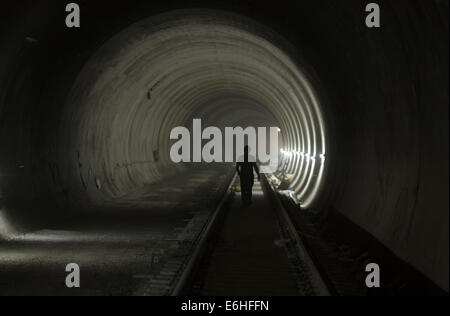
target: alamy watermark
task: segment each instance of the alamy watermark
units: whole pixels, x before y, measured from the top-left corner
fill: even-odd
[[[67,288],[80,288],[80,268],[78,264],[74,263],[69,263],[66,267],[65,271],[69,273],[66,278],[65,283]]]
[[[225,127],[225,136],[223,139],[223,134],[221,129],[217,127],[208,127],[202,130],[201,119],[193,119],[192,133],[187,127],[180,126],[173,128],[170,134],[170,140],[177,140],[172,146],[170,152],[171,160],[176,163],[185,162],[204,162],[208,163],[217,162],[244,162],[246,158],[244,155],[244,148],[247,144],[249,148],[247,162],[259,162],[261,173],[272,173],[276,171],[278,167],[278,161],[279,149],[278,147],[279,127],[269,127],[269,142],[267,142],[267,127],[249,127],[245,128],[239,127]],[[208,141],[207,143],[202,146],[203,141]]]
[[[370,273],[366,276],[365,284],[366,282],[366,287],[371,288],[379,288],[380,286],[380,268],[378,264],[374,263],[369,263],[366,267],[365,271]]]

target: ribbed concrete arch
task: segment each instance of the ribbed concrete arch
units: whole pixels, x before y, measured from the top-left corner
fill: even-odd
[[[291,173],[295,175],[291,187],[302,206],[307,207],[313,203],[320,186],[325,160],[325,125],[318,100],[304,72],[277,43],[283,42],[276,34],[247,19],[216,11],[188,11],[172,12],[150,18],[131,26],[107,42],[89,61],[80,74],[67,101],[63,124],[66,128],[61,138],[63,152],[77,152],[76,159],[66,162],[71,173],[66,175],[66,182],[75,186],[83,185],[85,178],[95,177],[96,187],[85,187],[91,201],[120,196],[141,185],[161,179],[180,170],[183,166],[172,163],[169,156],[171,143],[169,137],[171,129],[177,126],[190,126],[193,118],[201,118],[208,124],[223,126],[227,124],[269,125],[280,127],[283,146],[279,173]],[[228,114],[239,111],[239,116]]]

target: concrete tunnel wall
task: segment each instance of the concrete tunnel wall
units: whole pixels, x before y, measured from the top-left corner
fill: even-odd
[[[380,3],[383,9],[383,27],[379,31],[366,30],[356,14],[346,13],[353,18],[343,21],[335,21],[335,28],[327,30],[327,38],[331,38],[333,58],[315,63],[319,76],[324,80],[333,104],[334,120],[339,141],[336,165],[332,167],[336,177],[331,190],[330,204],[350,219],[368,231],[402,258],[427,275],[437,284],[448,291],[448,211],[448,103],[448,1],[421,1],[391,2],[385,1]],[[318,24],[326,22],[319,18]],[[352,12],[353,8],[342,10]],[[342,33],[350,36],[342,38]]]
[[[327,1],[301,2],[276,9],[262,2],[256,7],[237,1],[224,5],[212,5],[205,1],[204,6],[240,13],[258,21],[285,37],[304,57],[297,63],[305,67],[318,97],[326,124],[327,163],[328,173],[323,183],[324,189],[317,202],[316,212],[330,205],[367,231],[401,257],[448,291],[448,5],[447,1],[379,1],[382,11],[382,29],[367,29],[363,22],[365,1],[349,0],[345,6]],[[77,202],[77,197],[92,199],[98,195],[85,195],[77,173],[78,155],[71,150],[69,162],[65,155],[74,143],[59,145],[61,140],[57,135],[63,113],[61,104],[72,99],[68,96],[80,72],[95,51],[109,39],[133,22],[181,6],[176,3],[168,5],[153,2],[154,9],[142,6],[141,11],[121,7],[109,10],[111,21],[96,17],[96,22],[85,22],[85,27],[91,26],[92,37],[82,30],[81,35],[62,33],[70,39],[59,43],[61,34],[40,23],[48,13],[45,8],[18,11],[27,13],[13,24],[18,27],[1,28],[0,107],[0,138],[3,145],[0,161],[0,184],[3,208],[11,215],[18,213],[17,206],[28,200],[33,203],[55,201],[63,213],[69,204],[65,201]],[[154,179],[159,175],[177,169],[161,156],[161,167],[152,169],[147,165],[137,165],[134,172],[141,170]],[[285,145],[291,170],[295,171],[299,161],[298,150]],[[126,174],[120,181],[120,189],[108,188],[113,196],[134,186]],[[258,109],[245,95],[232,93],[246,104],[248,117]],[[152,159],[154,147],[150,146],[135,157]],[[279,115],[263,114],[259,121],[282,121]],[[73,140],[79,137],[89,139],[89,134],[79,135],[67,124]],[[65,179],[77,181],[78,190],[65,185]],[[22,214],[32,216],[36,209],[24,207]],[[189,122],[194,111],[182,118],[176,122]],[[39,38],[40,42],[23,41],[29,35]],[[139,174],[136,185],[150,180]],[[146,93],[142,93],[136,103],[145,102]],[[73,105],[72,113],[87,113]],[[101,169],[101,163],[81,155],[83,160],[89,159]],[[199,98],[197,102],[202,109],[206,101]],[[129,20],[120,18],[128,10]],[[101,180],[101,188],[105,187],[106,177]],[[218,116],[216,122],[228,120]],[[99,191],[91,183],[92,192]],[[85,147],[84,153],[94,152]],[[292,130],[284,125],[281,130]]]
[[[308,156],[303,169],[292,162],[292,168],[297,168],[298,179],[293,182],[292,188],[310,204],[320,184],[322,164],[314,165],[314,157],[325,153],[325,139],[322,115],[312,88],[297,65],[279,48],[270,42],[275,35],[264,31],[263,27],[237,16],[211,11],[187,11],[183,10],[147,19],[128,28],[103,45],[84,67],[71,91],[63,117],[60,147],[63,157],[65,152],[78,152],[74,160],[62,161],[64,170],[70,170],[65,180],[68,186],[75,187],[85,183],[84,179],[95,178],[95,186],[88,187],[86,192],[92,203],[101,203],[104,198],[115,198],[147,183],[151,183],[173,174],[181,166],[172,162],[170,158],[170,131],[177,126],[191,127],[193,118],[202,118],[207,120],[204,126],[225,126],[224,118],[233,127],[245,117],[259,117],[267,127],[272,123],[281,128],[286,147],[293,152],[305,152]],[[224,111],[224,104],[211,101],[230,98],[234,97],[234,103],[227,106],[228,116],[220,116],[211,122],[210,113]]]

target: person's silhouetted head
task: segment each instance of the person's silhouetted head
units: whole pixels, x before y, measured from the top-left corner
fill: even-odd
[[[244,148],[244,162],[248,162],[249,150],[249,146],[246,145]]]

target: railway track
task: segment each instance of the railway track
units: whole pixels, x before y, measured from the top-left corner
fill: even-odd
[[[255,184],[254,209],[240,209],[240,193],[232,191],[232,187],[238,185],[237,176],[228,176],[221,185],[222,195],[215,209],[210,213],[209,218],[193,218],[188,226],[186,237],[178,243],[171,260],[167,261],[161,269],[146,280],[142,290],[137,295],[169,295],[173,296],[188,295],[273,295],[324,296],[331,295],[328,287],[315,265],[288,215],[271,186],[264,177],[260,183]],[[242,217],[243,225],[248,221],[255,224],[245,228],[234,223]],[[252,226],[259,226],[260,231],[252,232]],[[255,244],[248,246],[247,242]]]

